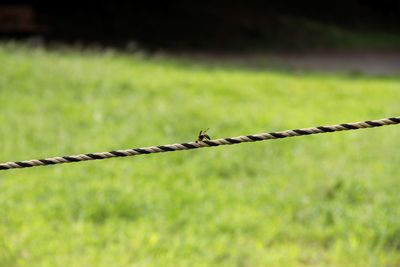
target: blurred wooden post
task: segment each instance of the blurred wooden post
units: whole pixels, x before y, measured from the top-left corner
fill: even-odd
[[[35,33],[39,31],[39,28],[35,21],[35,12],[32,6],[26,5],[0,5],[0,33]]]

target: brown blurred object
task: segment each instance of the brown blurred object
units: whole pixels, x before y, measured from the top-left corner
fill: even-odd
[[[0,5],[0,32],[7,33],[34,33],[39,31],[39,28],[35,21],[35,11],[32,6],[26,5]]]

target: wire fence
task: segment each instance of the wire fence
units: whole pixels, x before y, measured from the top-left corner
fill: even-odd
[[[389,125],[400,124],[400,117],[394,117],[360,122],[338,124],[334,125],[288,130],[277,132],[263,133],[233,137],[208,140],[208,136],[201,130],[198,141],[192,142],[180,143],[121,150],[116,150],[105,152],[90,153],[67,156],[60,156],[48,158],[0,163],[0,170],[6,170],[18,168],[25,168],[37,166],[42,166],[76,162],[105,159],[119,157],[136,156],[136,155],[185,150],[226,145],[230,145],[242,143],[278,139],[289,137],[301,136],[324,133],[329,133],[341,131],[354,130],[377,127]]]

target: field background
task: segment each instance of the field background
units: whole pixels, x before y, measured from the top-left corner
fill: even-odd
[[[400,179],[399,126],[381,128],[189,151],[0,172],[0,266],[264,266],[400,266]],[[49,50],[10,44],[0,44],[0,162],[53,156],[121,149],[194,140],[200,129],[210,128],[209,134],[215,138],[312,126],[399,116],[400,78],[357,75],[341,75],[248,68],[223,64],[209,64],[188,59],[178,59],[140,54],[130,55],[108,50],[79,51],[63,48]]]

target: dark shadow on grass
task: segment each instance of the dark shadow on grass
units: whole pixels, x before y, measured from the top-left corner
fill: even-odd
[[[160,63],[188,70],[206,70],[241,71],[262,73],[266,72],[306,77],[316,75],[328,78],[337,78],[354,80],[361,79],[385,79],[396,80],[400,79],[400,50],[370,51],[348,50],[324,50],[300,52],[254,53],[245,52],[241,53],[208,52],[198,53],[183,51],[179,52],[142,50],[137,47],[129,48],[106,47],[99,44],[84,45],[80,43],[75,44],[55,43],[43,43],[36,40],[24,42],[17,42],[13,40],[0,43],[2,47],[6,49],[14,47],[42,50],[52,53],[82,54],[96,56],[111,56],[131,58],[157,64]]]

